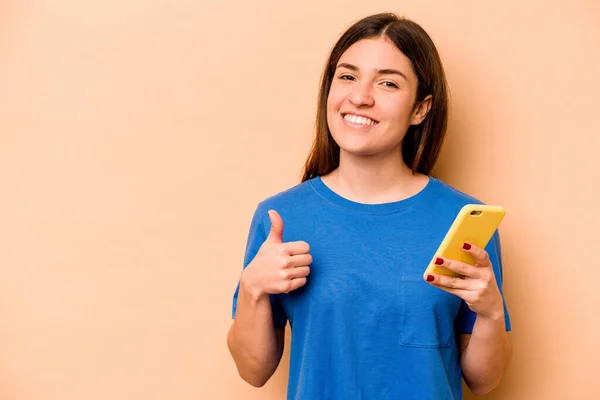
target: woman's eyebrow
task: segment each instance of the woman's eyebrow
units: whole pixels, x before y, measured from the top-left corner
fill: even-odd
[[[405,80],[408,81],[408,80],[405,74],[398,70],[389,68],[385,68],[387,69],[377,69],[375,70],[376,74],[381,75],[397,75],[401,77]],[[347,63],[341,63],[336,67],[339,68],[345,68],[354,71],[359,71],[359,68],[357,66]]]
[[[394,69],[380,69],[382,70],[377,70],[377,73],[380,75],[391,75],[389,74],[397,75],[401,76],[403,79],[408,81],[408,80],[405,74],[398,70]]]
[[[345,68],[354,71],[358,71],[359,69],[358,67],[348,63],[339,63],[336,69],[339,68]]]

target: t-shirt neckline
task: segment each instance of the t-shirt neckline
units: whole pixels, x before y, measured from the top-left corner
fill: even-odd
[[[429,179],[425,187],[415,194],[407,198],[401,200],[385,203],[371,204],[356,202],[348,199],[340,195],[334,191],[322,181],[321,176],[318,176],[310,180],[310,183],[318,195],[337,206],[356,213],[373,214],[389,214],[404,211],[425,200],[432,195],[437,184],[437,179],[429,175],[428,176]]]

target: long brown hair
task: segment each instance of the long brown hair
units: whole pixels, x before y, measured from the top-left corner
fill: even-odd
[[[415,108],[430,94],[432,98],[431,108],[421,124],[410,126],[402,142],[402,156],[405,163],[415,173],[429,174],[438,158],[447,127],[448,111],[448,90],[444,70],[437,50],[432,40],[422,27],[409,19],[401,18],[391,13],[382,13],[366,17],[352,25],[340,38],[331,51],[322,75],[318,99],[318,106],[315,124],[316,134],[309,156],[304,166],[302,182],[315,177],[328,174],[339,166],[340,149],[330,133],[327,121],[327,100],[338,61],[346,50],[356,42],[363,39],[380,37],[389,39],[410,60],[418,82]]]

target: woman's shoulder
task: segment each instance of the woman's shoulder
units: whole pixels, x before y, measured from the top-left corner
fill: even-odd
[[[270,209],[276,209],[285,208],[291,206],[297,207],[307,200],[313,194],[312,183],[313,178],[274,193],[262,199],[258,204],[258,208],[267,212]]]
[[[482,200],[457,188],[457,187],[450,184],[438,178],[431,177],[435,181],[437,192],[437,199],[443,199],[444,201],[454,203],[461,206],[467,204],[485,204]]]

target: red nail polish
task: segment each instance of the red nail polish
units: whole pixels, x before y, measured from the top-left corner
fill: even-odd
[[[437,257],[435,261],[435,264],[438,265],[442,265],[443,263],[443,259],[438,257]]]
[[[427,282],[433,282],[435,278],[434,277],[433,275],[427,275],[427,279],[426,277]]]
[[[466,250],[470,250],[471,249],[471,245],[468,243],[463,243],[463,244],[462,248]]]

